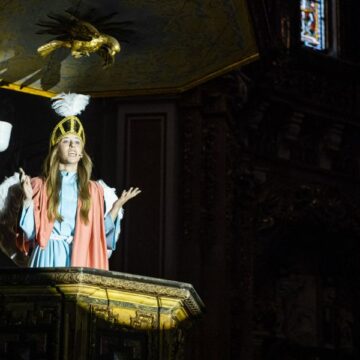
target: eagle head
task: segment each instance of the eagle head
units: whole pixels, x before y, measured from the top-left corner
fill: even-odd
[[[102,45],[98,52],[101,57],[102,57],[104,61],[103,66],[104,68],[108,68],[110,66],[114,63],[116,54],[120,52],[121,50],[120,43],[115,38],[108,35],[105,35],[105,40]]]

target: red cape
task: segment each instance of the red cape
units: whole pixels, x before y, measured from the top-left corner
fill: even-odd
[[[90,188],[91,206],[89,212],[89,222],[85,225],[80,216],[80,199],[78,202],[74,238],[72,244],[72,251],[71,266],[78,267],[85,267],[108,270],[108,263],[105,231],[104,218],[104,195],[102,186],[95,181],[90,181]],[[54,225],[54,221],[49,221],[47,214],[47,204],[48,200],[45,181],[41,178],[37,177],[31,180],[33,191],[34,212],[36,233],[35,240],[41,248],[45,248],[50,237]],[[28,242],[24,241],[19,238],[18,246],[23,252],[28,252]]]

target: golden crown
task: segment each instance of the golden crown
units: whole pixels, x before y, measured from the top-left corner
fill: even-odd
[[[55,145],[64,137],[69,134],[78,136],[82,141],[85,145],[85,134],[83,126],[79,118],[75,116],[69,116],[64,118],[57,124],[53,130],[51,135],[50,142],[51,146]]]
[[[78,136],[82,141],[85,145],[85,134],[83,126],[80,120],[76,115],[77,115],[83,111],[87,105],[89,101],[89,96],[80,94],[68,93],[69,94],[62,93],[51,99],[55,100],[52,105],[52,107],[56,113],[62,116],[65,116],[55,127],[52,132],[50,139],[50,146],[54,146],[65,136],[70,134]]]

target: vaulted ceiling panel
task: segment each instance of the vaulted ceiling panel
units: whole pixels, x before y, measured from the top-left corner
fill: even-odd
[[[101,0],[66,1],[62,0],[0,0],[0,77],[3,87],[35,93],[46,97],[62,91],[89,93],[94,96],[113,96],[181,92],[207,80],[257,58],[258,54],[251,22],[245,0]],[[94,8],[99,15],[106,15],[117,11],[114,21],[132,21],[130,28],[134,31],[125,42],[120,39],[122,50],[116,57],[115,64],[107,69],[103,69],[101,58],[95,54],[77,59],[72,58],[69,49],[61,48],[44,58],[37,54],[37,48],[51,40],[51,35],[40,35],[35,33],[40,29],[36,22],[47,20],[50,13],[64,14],[66,9],[76,7],[82,11]]]

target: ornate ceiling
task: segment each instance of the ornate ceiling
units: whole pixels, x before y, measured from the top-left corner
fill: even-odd
[[[3,87],[48,96],[64,91],[87,93],[93,96],[112,96],[171,93],[181,92],[257,58],[258,54],[251,22],[245,0],[100,0],[67,1],[63,0],[0,0],[0,77]],[[40,35],[35,33],[40,29],[36,23],[41,20],[46,20],[49,13],[64,14],[65,10],[75,6],[82,8],[96,8],[100,16],[116,11],[115,21],[134,21],[130,28],[135,31],[129,38],[129,43],[121,43],[122,50],[116,57],[115,64],[104,71],[101,59],[97,54],[75,60],[71,55],[69,49],[59,49],[46,58],[39,57],[36,49],[50,40],[52,35]]]

